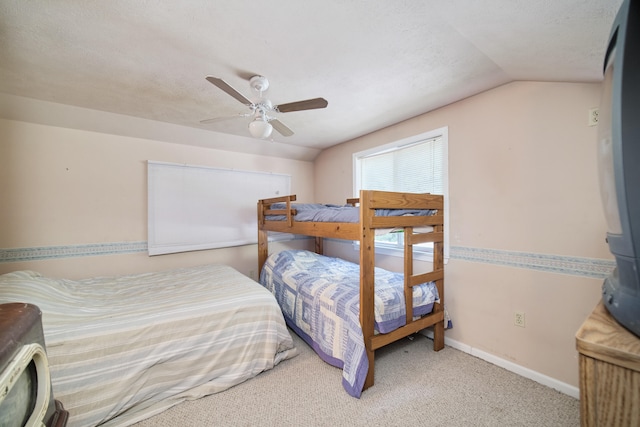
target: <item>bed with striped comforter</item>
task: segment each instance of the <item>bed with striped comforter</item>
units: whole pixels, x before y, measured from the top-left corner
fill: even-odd
[[[226,265],[208,265],[198,267],[117,277],[105,277],[79,280],[51,279],[31,271],[19,271],[0,275],[0,303],[25,302],[37,305],[43,313],[43,326],[55,398],[61,402],[70,415],[68,426],[129,425],[158,413],[180,402],[223,391],[256,375],[295,355],[296,351],[279,307],[271,293],[254,281]]]

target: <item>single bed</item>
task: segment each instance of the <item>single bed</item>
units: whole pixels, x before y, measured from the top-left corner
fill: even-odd
[[[321,357],[337,366],[343,365],[343,385],[349,394],[358,398],[362,391],[374,384],[374,357],[376,349],[428,327],[433,327],[434,349],[438,351],[444,347],[444,235],[443,196],[437,195],[362,190],[358,199],[348,199],[346,205],[295,204],[296,195],[258,200],[258,258],[261,282],[275,294],[291,327],[313,346]],[[354,338],[366,356],[366,362],[357,355],[338,355],[327,348],[341,345],[336,341],[347,337],[344,332],[321,333],[328,324],[316,319],[327,319],[323,314],[314,313],[306,306],[307,313],[301,315],[316,322],[296,321],[297,314],[287,313],[287,304],[292,304],[291,295],[284,297],[277,288],[298,288],[298,295],[303,294],[302,283],[311,281],[302,272],[291,270],[273,255],[266,266],[269,255],[268,232],[299,234],[315,237],[315,253],[323,254],[323,238],[344,239],[359,242],[360,254],[355,283],[358,289],[357,301],[351,300],[350,309],[341,311],[352,313],[356,318],[347,316],[341,320],[345,324],[357,322],[353,327],[360,327],[362,338]],[[405,317],[391,328],[381,328],[376,322],[376,302],[379,286],[377,278],[386,273],[375,267],[375,234],[399,230],[404,232],[404,270],[399,283],[402,309],[395,311]],[[414,244],[433,242],[432,270],[426,273],[414,274]],[[425,283],[433,289],[434,300],[429,304],[429,312],[423,313],[415,303],[416,294]],[[329,296],[322,295],[319,311],[333,305],[333,316],[337,307]],[[319,270],[338,271],[342,268],[335,265],[319,267]],[[312,262],[298,261],[293,258],[283,261],[303,266]],[[327,337],[332,334],[337,336],[331,340]],[[331,281],[330,276],[322,280]],[[318,270],[311,275],[319,275]],[[275,278],[282,272],[281,278]]]
[[[0,275],[0,302],[26,302],[38,306],[43,314],[43,326],[51,373],[54,395],[69,413],[68,426],[129,425],[158,413],[180,402],[223,391],[256,375],[295,355],[296,351],[280,310],[273,296],[262,286],[227,265],[206,265],[197,267],[117,277],[104,277],[80,280],[51,279],[31,271],[19,271]]]

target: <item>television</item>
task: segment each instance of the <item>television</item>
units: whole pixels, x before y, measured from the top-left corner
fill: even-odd
[[[23,303],[0,304],[0,427],[42,426],[59,427],[66,425],[68,414],[60,403],[54,401],[41,319],[42,313],[37,306]]]
[[[640,336],[640,128],[640,2],[624,0],[615,18],[609,37],[604,62],[604,79],[598,121],[598,165],[601,197],[607,224],[606,240],[610,250],[615,258],[616,266],[612,274],[605,278],[603,285],[603,303],[615,320],[635,335]]]

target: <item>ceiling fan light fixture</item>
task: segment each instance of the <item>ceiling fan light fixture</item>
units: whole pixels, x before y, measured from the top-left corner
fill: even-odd
[[[261,117],[258,117],[249,123],[249,132],[253,137],[261,139],[265,139],[269,137],[272,133],[273,127],[269,122],[265,120]]]
[[[252,137],[260,139],[265,139],[269,138],[274,128],[281,135],[285,137],[293,136],[294,132],[277,118],[268,116],[267,114],[274,113],[284,113],[307,110],[326,108],[329,103],[323,98],[316,98],[282,104],[274,106],[269,99],[263,97],[263,92],[269,88],[269,81],[265,76],[255,75],[250,78],[249,84],[252,90],[258,93],[259,97],[252,100],[246,97],[220,78],[212,76],[207,76],[206,80],[249,108],[251,112],[244,114],[239,114],[231,117],[248,117],[253,116],[253,120],[248,125],[249,131]],[[213,122],[226,117],[203,120],[201,123],[205,124]]]

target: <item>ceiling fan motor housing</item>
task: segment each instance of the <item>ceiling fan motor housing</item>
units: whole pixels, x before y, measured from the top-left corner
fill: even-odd
[[[249,82],[251,87],[256,91],[259,92],[263,92],[267,90],[269,86],[269,82],[267,78],[263,76],[258,76],[256,75],[251,78]]]

